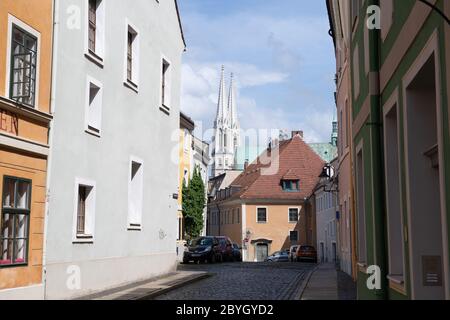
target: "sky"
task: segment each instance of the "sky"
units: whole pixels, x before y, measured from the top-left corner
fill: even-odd
[[[181,110],[193,119],[199,128],[196,132],[197,136],[206,130],[212,128],[216,113],[221,65],[225,66],[227,90],[231,71],[235,75],[237,107],[241,128],[245,130],[252,129],[266,129],[303,130],[306,142],[330,142],[331,124],[335,113],[334,96],[335,86],[334,82],[335,62],[332,38],[328,35],[329,25],[325,0],[179,0],[181,18],[188,50],[183,55]],[[209,140],[208,132],[202,139]]]

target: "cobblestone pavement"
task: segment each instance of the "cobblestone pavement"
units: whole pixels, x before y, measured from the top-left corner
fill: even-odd
[[[199,264],[179,265],[178,270],[201,271],[205,271],[213,274],[212,277],[176,290],[168,293],[157,298],[159,300],[282,300],[297,299],[298,290],[307,273],[314,268],[315,264],[299,263],[224,263],[222,264]]]

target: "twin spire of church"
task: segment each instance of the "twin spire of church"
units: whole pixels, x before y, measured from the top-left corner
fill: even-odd
[[[229,86],[228,97],[227,103],[225,94],[226,90],[225,81],[225,69],[222,65],[220,84],[219,90],[219,94],[215,124],[215,129],[216,129],[222,126],[227,126],[231,128],[238,128],[239,124],[236,107],[235,95],[234,88],[234,76],[231,72],[230,88]]]
[[[229,170],[233,170],[235,163],[235,156],[240,143],[240,128],[237,111],[234,87],[234,78],[232,73],[231,76],[230,85],[228,93],[228,100],[226,96],[225,75],[225,68],[222,66],[220,83],[217,110],[216,118],[214,124],[215,134],[213,140],[213,153],[212,155],[214,160],[213,169],[213,175],[215,176]]]

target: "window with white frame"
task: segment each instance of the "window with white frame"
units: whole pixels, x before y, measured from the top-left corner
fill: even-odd
[[[162,68],[161,89],[161,102],[162,106],[166,109],[170,109],[171,87],[171,66],[169,62],[165,59],[163,57],[162,62]]]
[[[142,225],[143,196],[143,162],[133,157],[130,162],[130,175],[129,180],[128,203],[128,225],[129,229],[140,229]]]
[[[290,208],[289,211],[289,222],[292,223],[297,223],[299,220],[299,209],[297,208]]]
[[[103,62],[104,50],[105,18],[105,0],[87,0],[87,48],[86,53],[87,57],[94,60],[94,62],[101,63]]]
[[[86,131],[94,134],[99,135],[101,131],[102,107],[102,85],[98,82],[92,78],[88,78],[87,83],[87,95],[86,118]]]
[[[95,183],[89,181],[77,179],[76,184],[76,190],[75,197],[76,201],[75,208],[75,236],[74,241],[92,241],[94,234],[95,203]]]
[[[10,94],[10,98],[20,103],[31,107],[35,107],[37,73],[38,41],[37,37],[13,23],[12,28],[11,50],[10,65],[10,81],[9,86]]]
[[[257,208],[257,223],[267,223],[268,220],[267,215],[267,208]]]
[[[136,28],[127,23],[126,36],[126,50],[125,73],[125,84],[135,90],[137,90],[139,81],[139,34]]]

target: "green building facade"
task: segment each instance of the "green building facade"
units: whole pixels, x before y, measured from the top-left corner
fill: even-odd
[[[449,243],[450,199],[449,73],[450,55],[449,41],[450,29],[442,14],[449,16],[449,0],[427,0],[435,9],[418,0],[351,0],[348,12],[351,29],[351,44],[349,50],[349,60],[351,72],[351,108],[353,144],[353,164],[352,171],[355,188],[355,219],[358,299],[450,299]],[[337,1],[344,5],[347,1]]]

